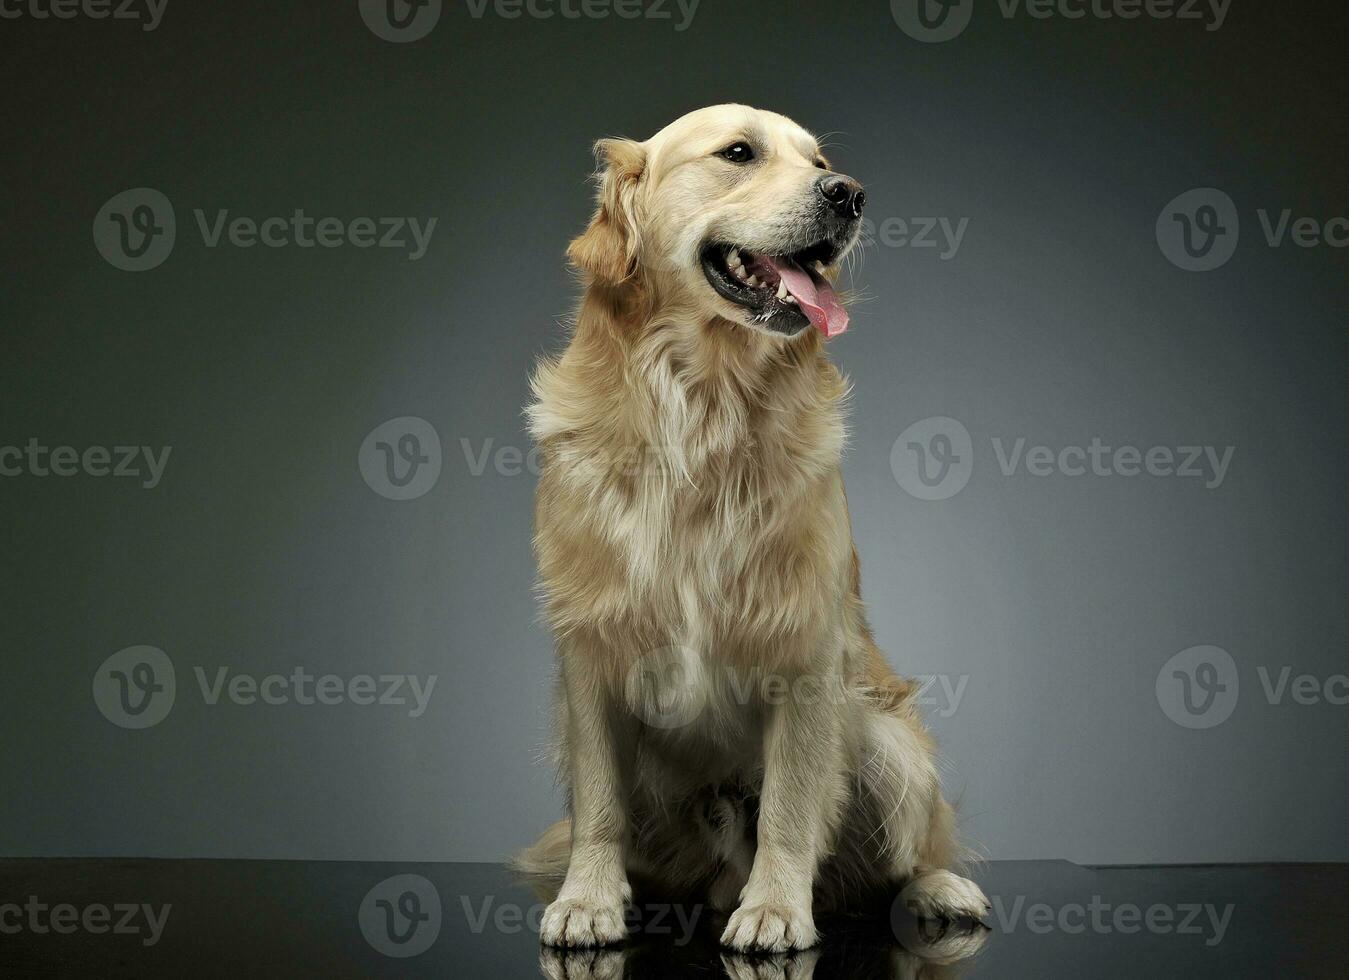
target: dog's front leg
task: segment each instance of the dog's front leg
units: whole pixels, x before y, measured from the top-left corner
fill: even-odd
[[[809,948],[819,941],[812,914],[812,890],[819,863],[828,852],[848,790],[843,763],[841,704],[829,695],[819,676],[802,676],[793,683],[781,703],[766,706],[763,779],[755,860],[738,909],[731,917],[722,937],[722,944],[739,951],[781,952]]]
[[[547,908],[541,922],[540,939],[546,946],[591,947],[615,943],[625,938],[625,909],[632,896],[625,869],[625,848],[628,835],[625,772],[634,737],[624,729],[625,717],[617,708],[594,650],[574,648],[562,650],[561,678],[564,709],[565,769],[570,791],[572,816],[572,847],[566,879],[555,901]]]

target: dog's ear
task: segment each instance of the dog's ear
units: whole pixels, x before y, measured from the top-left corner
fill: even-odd
[[[595,144],[594,150],[598,165],[599,190],[596,210],[586,231],[570,243],[567,254],[573,265],[601,281],[617,285],[635,274],[639,243],[636,207],[637,189],[646,167],[646,152],[640,143],[626,139],[602,139]]]

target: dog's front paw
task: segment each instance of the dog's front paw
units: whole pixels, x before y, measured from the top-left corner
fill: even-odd
[[[818,943],[819,939],[810,910],[781,904],[756,904],[741,906],[731,917],[721,939],[722,945],[740,952],[762,952],[777,953],[809,949]]]
[[[902,890],[899,901],[907,911],[918,918],[951,920],[965,918],[981,921],[991,909],[991,905],[981,889],[973,882],[948,871],[935,869],[924,871],[913,878]]]
[[[546,908],[540,927],[540,940],[544,945],[558,947],[596,947],[614,944],[623,940],[627,934],[624,901],[620,895],[612,899],[572,898],[559,898]]]

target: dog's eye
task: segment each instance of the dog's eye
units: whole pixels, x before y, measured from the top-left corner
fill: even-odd
[[[755,155],[753,150],[747,143],[738,142],[721,151],[720,155],[732,163],[741,164],[747,163],[754,159]]]

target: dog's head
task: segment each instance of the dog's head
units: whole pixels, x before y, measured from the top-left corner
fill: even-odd
[[[641,283],[667,301],[778,336],[795,337],[813,325],[829,337],[844,331],[849,318],[830,282],[838,262],[857,240],[865,197],[859,182],[831,170],[814,136],[784,116],[739,105],[704,108],[680,118],[643,143],[624,139],[603,139],[595,146],[602,170],[598,207],[588,229],[571,244],[568,254],[575,265],[606,284]]]

